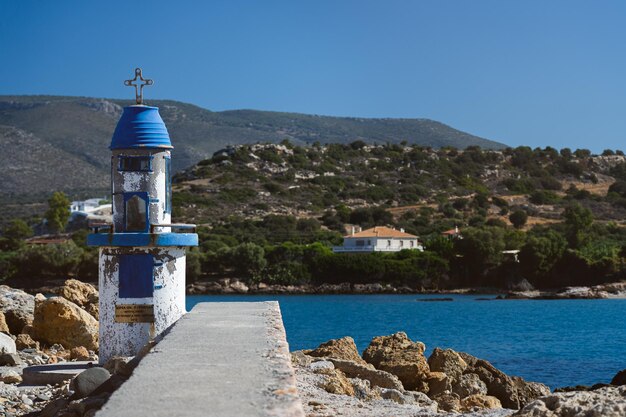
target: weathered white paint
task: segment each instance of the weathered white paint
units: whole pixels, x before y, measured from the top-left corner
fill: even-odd
[[[99,267],[100,307],[100,350],[99,355],[100,363],[104,365],[112,356],[135,356],[145,344],[168,328],[185,314],[185,249],[180,247],[138,248],[116,247],[102,247],[100,250]],[[163,263],[154,267],[154,292],[152,298],[119,298],[119,255],[126,254],[146,254],[153,254],[156,263]],[[154,323],[115,323],[115,308],[116,304],[154,304]]]
[[[124,200],[123,193],[130,192],[147,192],[150,200],[148,209],[150,224],[171,224],[171,214],[165,212],[165,207],[167,194],[166,189],[166,158],[171,157],[171,152],[167,150],[134,149],[114,151],[112,159],[112,172],[113,218],[116,231],[123,231],[124,219]],[[134,171],[118,171],[120,156],[152,156],[152,172]],[[168,232],[169,230],[161,230],[157,229],[156,232]]]

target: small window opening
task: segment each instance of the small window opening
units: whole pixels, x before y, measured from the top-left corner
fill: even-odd
[[[126,201],[125,213],[126,221],[126,232],[142,232],[146,230],[147,222],[147,202],[138,195],[134,195]]]
[[[119,160],[119,171],[152,171],[151,162],[151,156],[121,156]]]

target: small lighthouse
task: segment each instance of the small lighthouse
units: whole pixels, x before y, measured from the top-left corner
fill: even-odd
[[[134,79],[125,81],[125,85],[135,87],[136,104],[125,108],[114,132],[111,143],[111,186],[113,213],[112,228],[96,230],[88,236],[88,245],[99,247],[100,334],[100,362],[104,363],[113,356],[135,356],[145,344],[168,328],[185,313],[185,247],[197,246],[198,240],[194,225],[171,224],[171,154],[172,146],[168,132],[157,108],[143,104],[143,86],[154,84],[152,80],[143,78],[141,68],[136,68]]]

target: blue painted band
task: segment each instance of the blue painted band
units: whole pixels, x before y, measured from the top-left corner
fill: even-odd
[[[194,233],[101,233],[97,234],[89,234],[87,238],[87,245],[92,246],[120,246],[127,247],[131,246],[144,247],[162,247],[185,246],[198,246],[198,235]]]

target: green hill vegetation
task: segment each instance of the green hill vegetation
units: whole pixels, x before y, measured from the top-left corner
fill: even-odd
[[[225,148],[175,176],[173,220],[198,224],[201,245],[188,255],[188,276],[191,281],[234,277],[247,281],[274,284],[370,283],[375,282],[427,289],[487,286],[502,288],[550,288],[575,285],[592,285],[624,279],[624,259],[626,252],[626,158],[622,152],[609,150],[594,156],[588,150],[511,148],[491,151],[472,146],[463,150],[447,147],[436,149],[407,143],[370,145],[361,140],[346,144],[315,144],[303,147],[287,141]],[[60,270],[86,279],[96,277],[95,252],[82,244],[86,231],[78,232],[63,250],[74,255],[62,257],[44,252],[59,249],[26,247],[14,235],[25,228],[14,225],[4,233],[5,250],[0,260],[11,279],[19,279],[22,270],[32,271],[37,263],[48,265],[46,271],[56,271],[51,259],[58,259]],[[418,236],[427,250],[352,255],[332,253],[331,247],[342,243],[342,238],[353,225],[365,228],[377,225],[401,228]],[[447,239],[441,232],[459,227],[463,239]],[[519,262],[507,251],[518,251]]]

